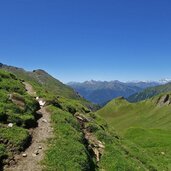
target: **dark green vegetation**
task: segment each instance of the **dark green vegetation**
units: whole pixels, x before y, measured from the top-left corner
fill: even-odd
[[[161,93],[166,93],[171,91],[171,83],[167,83],[167,84],[154,87],[151,87],[144,90],[138,93],[136,93],[132,95],[129,97],[128,96],[128,101],[132,102],[136,102],[151,98],[152,97],[157,95]]]
[[[87,81],[82,83],[72,82],[67,84],[69,85],[82,96],[88,100],[89,100],[94,103],[102,105],[106,104],[108,101],[119,96],[123,96],[127,98],[129,96],[135,93],[139,92],[148,87],[159,85],[159,83],[155,82],[133,82],[125,83],[118,81],[109,81],[111,82],[103,81],[97,81],[91,80],[93,81]]]
[[[0,169],[3,169],[1,168],[3,164],[2,163],[3,159],[7,157],[6,149],[4,145],[2,144],[0,144]]]
[[[171,170],[171,152],[170,154],[171,148],[171,104],[170,106],[171,100],[171,94],[169,93],[167,94],[162,94],[154,97],[148,100],[135,103],[130,103],[123,98],[119,98],[111,101],[103,108],[97,112],[101,116],[106,119],[106,121],[118,131],[124,138],[124,139],[128,140],[132,142],[142,149],[143,149],[143,155],[146,155],[152,158],[157,170]]]
[[[39,107],[35,99],[27,94],[23,84],[22,83],[16,76],[10,73],[3,70],[0,70],[0,162],[2,162],[2,159],[13,154],[13,152],[18,152],[22,150],[28,145],[30,137],[27,128],[35,127],[36,123],[36,118],[35,113]],[[14,124],[12,128],[8,127],[9,122],[10,123]]]

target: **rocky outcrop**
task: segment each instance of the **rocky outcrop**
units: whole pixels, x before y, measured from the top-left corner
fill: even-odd
[[[104,143],[103,143],[97,139],[95,135],[91,132],[90,131],[89,129],[85,127],[85,123],[90,122],[92,121],[84,115],[82,114],[76,113],[75,116],[79,122],[82,128],[82,129],[86,143],[88,147],[88,151],[90,151],[90,153],[91,153],[94,158],[95,156],[96,162],[99,162],[101,157],[103,154],[105,147]]]
[[[167,94],[162,96],[158,99],[157,104],[160,108],[161,107],[165,105],[167,105],[171,104],[171,99],[169,94]]]
[[[83,115],[84,114],[76,113],[74,116],[80,121],[85,123],[86,122],[90,122],[91,120]]]
[[[100,158],[103,154],[105,148],[104,144],[95,137],[92,133],[88,132],[87,131],[86,129],[84,130],[85,138],[87,141],[89,145],[88,146],[88,147],[93,153],[95,157],[97,162],[101,161],[100,160]]]

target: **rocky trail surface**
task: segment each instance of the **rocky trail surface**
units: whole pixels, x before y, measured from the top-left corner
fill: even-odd
[[[39,103],[41,108],[37,113],[40,117],[41,118],[37,120],[38,125],[35,129],[31,129],[29,130],[32,137],[32,140],[30,145],[25,151],[18,155],[14,156],[14,160],[16,164],[12,165],[9,167],[4,168],[4,171],[39,171],[43,170],[43,166],[40,163],[41,161],[44,157],[45,151],[47,148],[47,140],[52,137],[52,133],[53,131],[51,127],[50,117],[50,113],[48,112],[46,107],[41,104],[42,103],[42,99],[40,102],[38,97],[36,98]],[[36,96],[36,93],[30,84],[24,82],[25,87],[29,95]]]

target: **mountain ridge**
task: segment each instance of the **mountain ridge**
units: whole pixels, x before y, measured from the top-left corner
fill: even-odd
[[[111,100],[119,96],[124,96],[125,98],[129,97],[129,96],[141,91],[146,88],[149,87],[160,85],[158,82],[121,82],[117,80],[111,81],[100,81],[90,80],[92,81],[78,82],[70,82],[66,85],[72,86],[71,87],[83,97],[88,100],[96,104],[104,105],[106,102]]]
[[[47,91],[46,86],[42,85],[30,76],[28,72],[23,74],[24,69],[16,75],[13,73],[19,71],[14,67],[9,67],[14,72],[9,72],[3,69],[0,69],[0,95],[1,93],[0,103],[0,170],[3,170],[3,166],[4,164],[4,171],[12,169],[16,170],[17,166],[26,167],[33,166],[40,168],[39,170],[86,170],[98,171],[103,170],[118,170],[118,168],[122,170],[126,168],[129,170],[136,171],[140,168],[144,171],[148,168],[157,168],[150,157],[144,154],[142,158],[137,159],[137,156],[142,156],[143,152],[139,147],[134,144],[134,149],[131,149],[133,145],[122,139],[113,129],[108,127],[107,123],[100,117],[87,108],[84,104],[81,98],[77,99],[71,97],[67,98],[65,92],[63,97],[53,94],[53,91]],[[41,130],[42,128],[38,123],[50,128],[50,124],[51,122],[53,138],[44,144],[47,148],[42,161],[35,160],[34,157],[38,158],[43,154],[44,146],[38,146],[31,141],[36,130]],[[45,116],[44,110],[37,114],[41,116],[35,115],[35,112],[41,108],[43,110],[46,108],[47,112],[46,115],[50,115],[48,120]],[[32,161],[28,158],[34,159],[34,163],[32,166]],[[17,153],[13,150],[16,146]],[[45,102],[42,108],[42,100]],[[37,131],[42,134],[45,131]],[[46,131],[47,135],[52,133]],[[32,128],[31,132],[27,129]],[[29,146],[30,150],[26,151]],[[129,153],[125,153],[125,151],[129,151]],[[27,165],[24,164],[26,160]],[[20,78],[17,77],[18,74]]]
[[[169,144],[171,141],[170,133],[166,130],[151,130],[144,128],[129,129],[126,135],[118,134],[108,120],[104,121],[103,117],[109,116],[114,109],[116,114],[123,106],[126,112],[126,116],[129,115],[132,121],[136,122],[137,117],[137,107],[146,116],[153,115],[157,116],[155,121],[160,125],[157,119],[163,118],[161,124],[167,121],[167,117],[163,117],[166,113],[169,118],[171,98],[171,94],[162,95],[161,97],[155,97],[149,103],[144,102],[137,105],[126,101],[123,97],[118,98],[110,102],[115,107],[108,111],[105,111],[101,118],[98,113],[92,112],[90,107],[91,103],[86,101],[69,88],[51,76],[46,72],[40,69],[30,72],[14,67],[3,66],[5,67],[0,69],[0,91],[1,95],[0,102],[0,163],[0,170],[4,163],[8,171],[8,165],[15,169],[18,157],[15,159],[15,153],[10,153],[15,145],[20,150],[16,152],[24,160],[20,160],[20,166],[25,166],[22,161],[27,161],[27,167],[32,164],[29,159],[33,154],[40,157],[43,152],[42,147],[34,152],[25,150],[31,143],[32,135],[28,129],[32,127],[32,131],[43,128],[38,123],[42,124],[46,127],[52,126],[53,137],[48,143],[44,158],[41,163],[39,171],[42,167],[45,170],[90,170],[94,171],[107,170],[130,170],[134,171],[143,170],[167,170],[171,155],[166,153],[170,148]],[[163,145],[154,151],[159,150],[153,156],[153,151],[147,150],[143,147],[141,135],[145,136],[144,140],[151,138],[151,140],[144,143],[154,142]],[[41,117],[34,114],[39,108],[48,110],[46,114],[51,118],[47,119],[43,113]],[[110,120],[117,121],[115,125],[117,129],[117,125],[124,127],[128,125],[119,123],[124,123],[124,118],[118,121],[112,114]],[[155,136],[161,135],[163,138],[156,141]],[[123,112],[119,112],[117,116],[125,116]],[[26,147],[22,146],[23,142],[28,144]],[[158,109],[160,113],[152,113]],[[138,139],[135,138],[135,134],[138,133]],[[168,150],[164,149],[167,144]],[[157,156],[161,160],[157,161]],[[163,167],[162,162],[166,162]],[[47,126],[48,122],[52,125]],[[40,148],[36,145],[35,149]],[[144,117],[140,118],[144,121]],[[160,111],[161,108],[165,110]],[[147,123],[151,125],[152,122]],[[132,115],[136,114],[133,118]]]
[[[154,87],[150,87],[141,91],[141,92],[136,93],[128,97],[127,100],[131,102],[137,102],[148,99],[152,97],[160,94],[161,93],[166,93],[170,91],[171,91],[171,83],[169,82],[170,83],[159,85]]]
[[[96,112],[111,126],[124,138],[136,144],[143,149],[144,153],[153,158],[153,160],[157,165],[157,170],[171,170],[170,164],[171,160],[171,123],[171,91],[166,93],[162,93],[151,98],[135,103],[131,103],[124,98],[117,98],[112,100],[102,108]],[[148,170],[153,170],[152,168]]]

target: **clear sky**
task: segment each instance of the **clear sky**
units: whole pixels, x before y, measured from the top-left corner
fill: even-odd
[[[131,80],[156,80],[165,77],[171,77],[171,0],[0,0],[0,62],[24,68],[30,70],[41,68],[47,71],[54,76],[64,82],[73,81],[81,81],[93,79],[98,80],[113,80],[117,79],[122,81]]]

